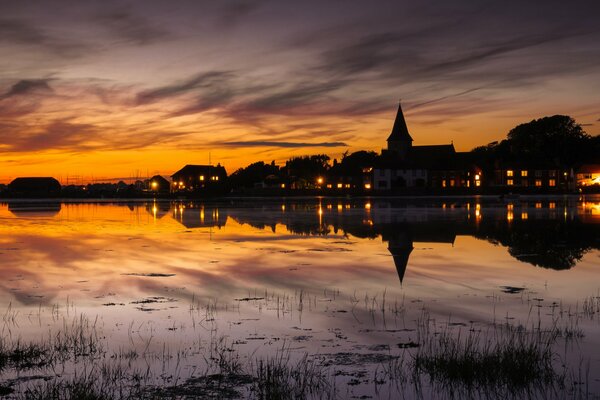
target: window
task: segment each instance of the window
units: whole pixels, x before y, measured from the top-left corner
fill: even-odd
[[[455,181],[456,180],[452,179],[450,181],[450,186],[453,187],[455,186]]]
[[[447,183],[445,179],[443,180],[442,181],[442,187],[446,187]]]
[[[549,172],[549,176],[551,177],[555,177],[556,175],[556,171],[554,170],[550,170]]]
[[[513,171],[511,170],[507,170],[506,172],[506,176],[508,177],[512,177],[513,175]]]
[[[526,187],[528,186],[528,181],[525,179],[523,179],[521,183],[521,186]]]
[[[535,186],[537,187],[541,187],[542,185],[542,180],[540,179],[536,179],[535,182]]]
[[[514,183],[512,179],[508,179],[507,181],[507,185],[512,186]]]
[[[552,187],[556,186],[556,180],[554,179],[549,179],[549,186]]]
[[[540,170],[536,170],[535,173],[535,177],[542,177],[542,171]]]
[[[475,183],[476,187],[480,187],[481,183],[481,181],[477,180]]]
[[[528,171],[526,170],[522,170],[521,172],[521,176],[523,177],[527,177],[528,175]]]

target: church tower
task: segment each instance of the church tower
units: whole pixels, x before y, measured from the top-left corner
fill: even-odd
[[[391,133],[387,140],[388,146],[388,151],[396,153],[402,159],[406,158],[412,145],[413,140],[408,131],[401,106],[401,103],[399,103],[397,114]]]

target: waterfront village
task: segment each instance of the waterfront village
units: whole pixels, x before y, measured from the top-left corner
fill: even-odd
[[[333,160],[325,154],[291,158],[281,167],[274,163],[256,162],[229,175],[223,165],[186,165],[168,177],[159,175],[129,183],[92,183],[85,185],[62,185],[53,177],[18,177],[7,185],[0,185],[0,194],[4,197],[70,197],[74,198],[149,197],[195,197],[233,195],[270,196],[311,195],[438,195],[571,193],[600,192],[600,136],[589,136],[571,117],[559,115],[543,118],[519,125],[509,132],[507,139],[476,148],[468,152],[457,152],[453,144],[427,145],[414,145],[400,104],[385,148],[379,153],[371,151],[358,151]]]

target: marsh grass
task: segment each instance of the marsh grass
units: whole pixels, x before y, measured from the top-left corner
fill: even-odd
[[[425,337],[414,358],[414,373],[427,375],[434,381],[450,385],[461,385],[467,387],[495,387],[499,386],[519,389],[534,385],[549,385],[561,380],[562,376],[556,373],[553,366],[554,351],[552,347],[559,334],[558,330],[529,332],[524,329],[507,326],[493,332],[485,333],[473,331],[461,332],[457,335],[448,330],[443,330],[438,334]]]

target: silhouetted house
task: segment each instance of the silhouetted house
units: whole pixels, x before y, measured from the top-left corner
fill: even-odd
[[[591,186],[596,185],[600,185],[600,164],[585,164],[577,168],[576,175],[577,186],[580,187]]]
[[[152,192],[159,193],[168,193],[171,188],[171,183],[165,178],[160,175],[155,175],[148,180],[148,190]]]
[[[56,197],[60,195],[61,191],[61,185],[55,178],[49,177],[21,177],[13,180],[8,186],[8,191],[12,197]]]
[[[194,192],[213,191],[216,189],[221,189],[225,187],[227,175],[225,168],[219,164],[217,166],[207,165],[187,165],[175,173],[171,176],[173,181],[171,188],[172,192],[182,193],[183,192]]]
[[[413,139],[408,130],[402,110],[401,105],[399,105],[395,121],[390,135],[387,140],[387,149],[383,149],[381,157],[373,170],[373,188],[380,191],[391,190],[407,187],[422,187],[437,188],[468,187],[475,186],[475,173],[480,170],[474,165],[470,165],[464,153],[457,153],[453,144],[412,146]],[[477,179],[481,181],[481,173]]]

